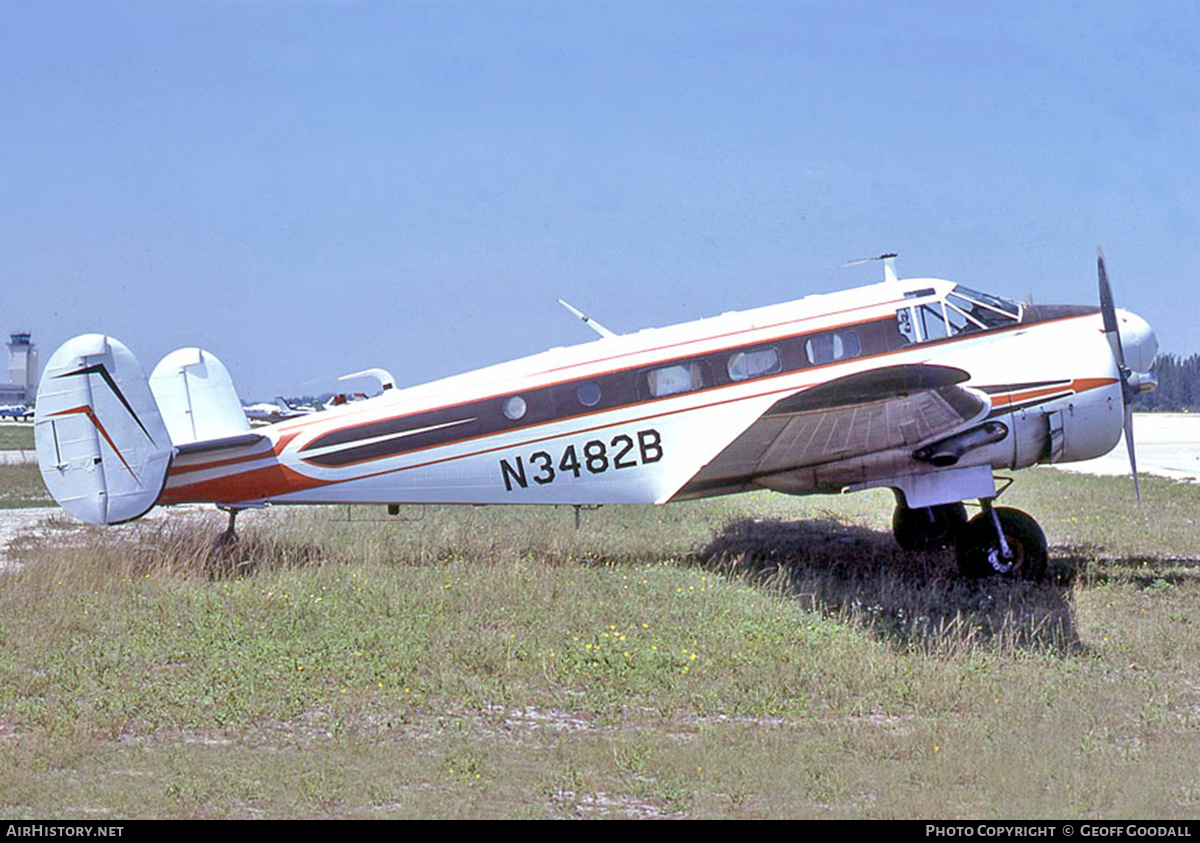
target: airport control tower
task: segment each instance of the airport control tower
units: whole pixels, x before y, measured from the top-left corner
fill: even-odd
[[[26,402],[33,400],[37,392],[39,366],[36,347],[30,340],[31,335],[27,331],[10,334],[10,340],[7,344],[9,351],[9,379],[14,387],[24,387]]]

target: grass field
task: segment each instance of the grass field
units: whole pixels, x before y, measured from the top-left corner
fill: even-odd
[[[0,465],[0,509],[19,508],[35,506],[54,506],[54,500],[44,486],[37,466],[33,464],[15,465]]]
[[[27,425],[0,425],[0,450],[31,450],[35,448],[33,429],[32,423]]]
[[[21,817],[892,817],[1074,818],[1193,817],[1200,813],[1199,555],[1195,535],[1200,489],[1146,478],[1140,516],[1126,480],[1025,471],[1003,501],[1036,514],[1052,541],[1052,583],[963,582],[950,556],[911,556],[894,549],[888,530],[892,500],[887,493],[796,500],[766,493],[658,508],[610,508],[586,513],[577,532],[570,509],[414,508],[388,523],[341,523],[345,510],[283,510],[246,514],[236,549],[219,559],[209,549],[224,520],[179,513],[156,522],[102,530],[64,527],[9,549],[26,566],[0,578],[0,814]]]

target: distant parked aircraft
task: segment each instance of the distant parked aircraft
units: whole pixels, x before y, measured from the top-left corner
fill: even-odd
[[[6,405],[0,406],[0,418],[12,418],[27,421],[34,418],[35,414],[34,410],[23,404],[17,404],[13,405]]]
[[[244,406],[244,413],[249,420],[267,423],[274,423],[303,416],[316,411],[311,407],[299,407],[291,405],[283,397],[278,397],[274,403],[266,402]]]

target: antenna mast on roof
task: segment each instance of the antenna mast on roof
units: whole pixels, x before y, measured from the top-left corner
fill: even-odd
[[[600,335],[603,338],[609,338],[617,336],[617,335],[564,300],[560,298],[558,303],[581,320]]]
[[[853,260],[842,264],[842,268],[875,261],[882,261],[884,265],[884,282],[894,282],[898,281],[895,265],[895,260],[899,254],[896,253],[886,253],[878,256]]]

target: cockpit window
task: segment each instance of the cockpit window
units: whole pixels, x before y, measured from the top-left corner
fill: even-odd
[[[973,319],[955,306],[951,301],[946,302],[945,311],[950,328],[951,334],[956,335],[973,331],[984,330],[987,326]]]
[[[958,286],[940,300],[909,304],[897,310],[897,327],[903,343],[932,341],[971,332],[1011,326],[1021,319],[1021,306],[1010,300]],[[932,288],[905,292],[905,298],[910,300],[927,298],[937,295]]]
[[[965,315],[986,327],[995,327],[1008,326],[1021,319],[1021,306],[1010,300],[973,290],[959,285],[947,297],[947,303],[956,307]]]

